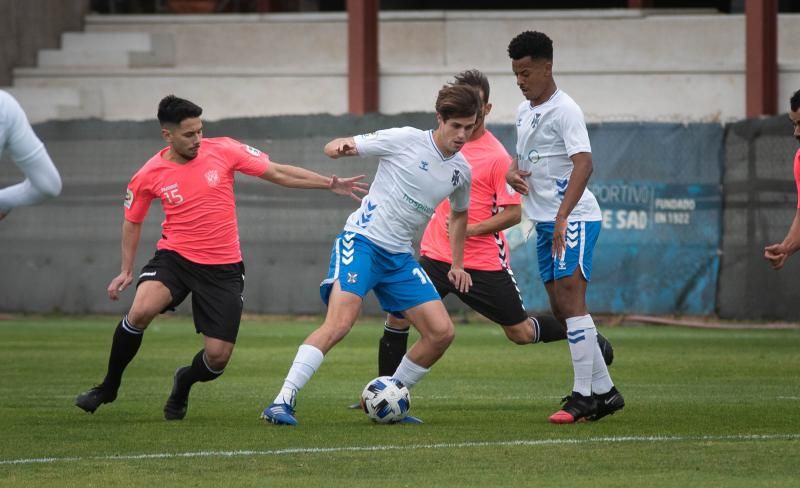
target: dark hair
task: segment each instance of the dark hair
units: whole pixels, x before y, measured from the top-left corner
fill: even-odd
[[[158,107],[157,117],[161,125],[168,124],[174,124],[178,125],[184,120],[188,118],[194,118],[199,117],[202,113],[202,108],[190,101],[172,95],[168,95],[161,100]]]
[[[436,111],[445,122],[451,118],[469,117],[480,113],[483,105],[480,95],[477,89],[472,86],[463,84],[450,84],[442,86],[438,94],[435,107]]]
[[[490,86],[487,77],[480,71],[476,69],[472,69],[461,72],[454,77],[456,85],[468,85],[477,88],[483,92],[483,103],[485,104],[489,102]]]
[[[508,54],[511,59],[515,60],[519,60],[529,55],[533,60],[542,59],[553,61],[553,45],[552,41],[546,34],[535,31],[525,31],[516,36],[510,43],[508,47]]]
[[[800,108],[800,90],[797,90],[792,96],[790,100],[790,107],[792,112],[797,112]]]

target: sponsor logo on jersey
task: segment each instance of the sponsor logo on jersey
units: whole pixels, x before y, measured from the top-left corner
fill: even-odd
[[[253,147],[248,145],[244,145],[244,147],[248,153],[255,157],[259,157],[261,155],[261,151]]]
[[[408,195],[409,194],[403,193],[403,201],[409,204],[413,207],[418,211],[428,216],[433,215],[434,209],[416,200]]]
[[[125,208],[130,209],[134,200],[134,193],[129,187],[126,192],[124,203]]]
[[[530,162],[533,164],[537,163],[540,159],[539,151],[535,149],[531,149],[526,155],[517,154],[517,159],[520,160]]]
[[[214,187],[218,185],[220,181],[220,178],[217,169],[212,169],[204,173],[209,186]]]

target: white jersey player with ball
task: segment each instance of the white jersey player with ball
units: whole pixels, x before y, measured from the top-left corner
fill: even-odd
[[[447,85],[439,91],[436,103],[437,128],[430,132],[407,127],[390,129],[359,136],[335,139],[326,145],[325,152],[329,157],[356,156],[379,156],[377,174],[368,194],[363,198],[360,208],[350,215],[342,232],[334,241],[327,278],[320,285],[320,293],[328,308],[324,323],[307,337],[299,349],[281,388],[273,403],[263,411],[262,418],[273,424],[297,425],[294,411],[297,394],[321,365],[325,354],[349,333],[360,313],[364,296],[373,290],[384,310],[410,319],[419,331],[421,337],[406,353],[392,377],[410,389],[427,374],[431,366],[442,356],[454,337],[454,327],[433,284],[414,258],[412,240],[430,218],[437,205],[445,198],[451,199],[450,236],[453,259],[448,278],[461,292],[467,292],[472,282],[463,266],[464,240],[466,230],[471,178],[470,165],[459,152],[471,135],[482,107],[480,93],[472,87],[463,85]],[[406,416],[404,420],[419,423],[419,419]]]

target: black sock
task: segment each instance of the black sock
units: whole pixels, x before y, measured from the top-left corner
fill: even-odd
[[[180,387],[188,393],[192,385],[197,382],[206,382],[214,380],[223,374],[224,370],[216,371],[212,370],[206,363],[204,356],[205,352],[202,348],[194,357],[189,368],[179,376]]]
[[[531,317],[536,333],[536,343],[541,342],[547,343],[557,341],[564,340],[567,338],[565,326],[557,319],[552,316],[544,316],[540,317]]]
[[[396,329],[391,327],[385,323],[384,333],[379,342],[378,364],[379,368],[379,376],[390,376],[394,374],[402,359],[406,352],[409,332],[409,329]]]
[[[122,375],[126,367],[135,356],[142,342],[143,336],[143,330],[136,329],[134,325],[129,323],[126,315],[118,324],[114,332],[108,365],[107,374],[102,384],[115,388],[119,388]]]

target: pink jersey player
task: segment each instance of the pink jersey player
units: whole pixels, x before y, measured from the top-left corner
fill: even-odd
[[[164,159],[163,155],[169,148],[163,149],[149,160],[133,177],[128,187],[125,202],[125,220],[137,223],[143,222],[154,198],[160,198],[165,216],[162,226],[162,237],[157,244],[157,248],[171,250],[193,262],[203,264],[227,264],[241,261],[234,192],[234,175],[236,171],[253,176],[259,176],[265,173],[270,163],[268,156],[257,149],[229,138],[203,138],[198,156],[189,163],[180,164]]]

